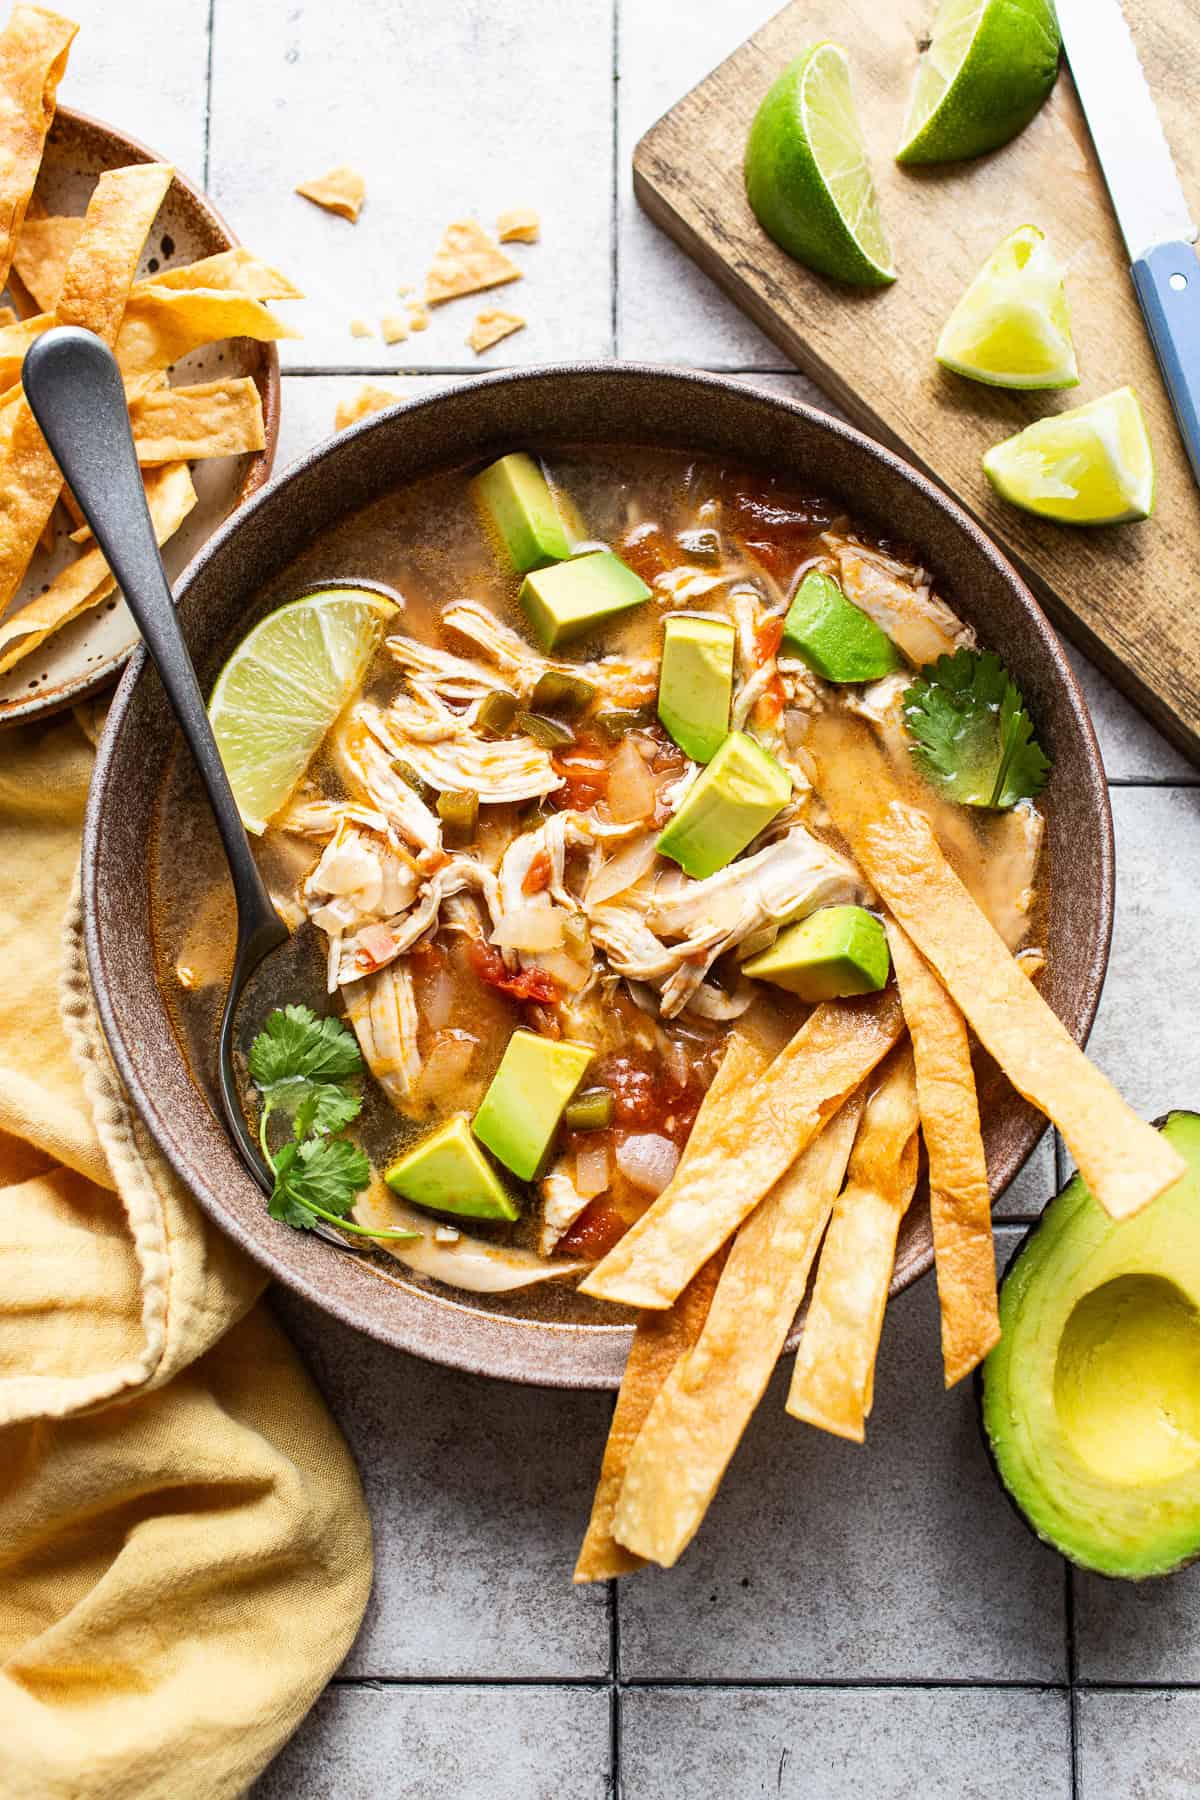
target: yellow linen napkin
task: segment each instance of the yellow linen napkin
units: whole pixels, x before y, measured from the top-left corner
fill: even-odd
[[[75,874],[92,751],[85,713],[0,736],[0,1797],[4,1800],[108,1800],[113,1794],[172,1800],[239,1795],[294,1729],[350,1646],[365,1607],[371,1576],[370,1529],[354,1464],[322,1402],[263,1303],[263,1274],[212,1226],[158,1155],[115,1076],[101,1036],[84,967]]]

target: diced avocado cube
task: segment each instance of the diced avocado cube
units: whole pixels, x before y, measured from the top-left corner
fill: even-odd
[[[845,684],[873,681],[904,667],[903,659],[893,642],[873,619],[847,599],[837,582],[828,574],[813,569],[802,579],[786,616],[782,647],[800,656],[816,674],[833,683]]]
[[[610,551],[595,551],[528,574],[520,589],[519,599],[542,646],[548,651],[601,625],[605,621],[648,600],[651,591],[638,575]]]
[[[727,865],[785,805],[793,790],[790,778],[776,760],[744,732],[729,732],[715,755],[685,795],[678,810],[658,839],[657,849],[677,862],[689,876],[702,880]]]
[[[733,680],[735,628],[727,619],[701,615],[677,614],[666,618],[657,707],[659,719],[676,744],[694,761],[708,764],[728,734]]]
[[[517,573],[524,574],[568,557],[571,551],[565,528],[546,479],[536,461],[524,452],[507,455],[483,471],[474,481],[474,491],[486,518],[499,536]]]
[[[529,1180],[537,1173],[554,1139],[563,1111],[579,1085],[594,1053],[589,1046],[547,1039],[529,1031],[517,1030],[512,1035],[473,1122],[473,1133],[520,1179]]]
[[[393,1190],[415,1204],[437,1211],[484,1219],[516,1220],[520,1209],[473,1138],[467,1120],[460,1115],[430,1135],[386,1170],[384,1179]]]
[[[890,962],[885,930],[879,919],[859,906],[847,905],[823,908],[782,931],[771,948],[742,965],[745,974],[785,988],[811,1004],[880,990],[887,984]]]

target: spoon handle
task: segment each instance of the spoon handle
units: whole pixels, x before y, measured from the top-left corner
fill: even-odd
[[[237,905],[239,959],[267,937],[277,943],[283,930],[256,865],[219,752],[175,610],[148,508],[129,421],[123,382],[116,360],[101,339],[85,329],[59,326],[37,338],[23,359],[22,382],[30,408],[122,591],[160,677],[208,793],[233,878]]]

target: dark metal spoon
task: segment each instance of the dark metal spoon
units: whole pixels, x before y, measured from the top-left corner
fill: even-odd
[[[243,1160],[267,1193],[274,1183],[243,1117],[232,1065],[233,1018],[247,981],[265,957],[288,940],[289,931],[271,901],[256,863],[213,735],[194,669],[178,622],[145,497],[119,367],[103,340],[84,329],[60,326],[37,338],[23,359],[22,380],[28,403],[121,589],[164,686],[209,798],[233,880],[237,921],[235,960],[219,1032],[218,1089],[225,1121]]]

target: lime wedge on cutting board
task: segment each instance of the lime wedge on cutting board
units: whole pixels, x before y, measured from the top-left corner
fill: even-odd
[[[1124,387],[1088,404],[1039,420],[986,453],[982,467],[1000,496],[1031,512],[1061,522],[1082,525],[1110,524],[1147,518],[1153,510],[1155,478],[1152,450],[1142,410],[1132,387]]]
[[[1059,388],[1078,385],[1078,373],[1069,320],[1062,267],[1053,256],[1042,232],[1033,226],[1021,226],[1002,242],[969,286],[948,319],[937,344],[937,360],[952,371],[987,384],[1022,389]]]
[[[220,673],[209,704],[209,718],[243,820],[250,831],[261,835],[271,817],[285,804],[331,726],[360,683],[386,624],[397,609],[379,593],[346,587],[314,592],[270,612],[240,643]]]
[[[978,156],[1007,142],[1033,119],[1056,79],[1061,39],[1052,0],[941,0],[932,28],[930,42],[917,68],[897,159],[900,163],[936,163]]]
[[[790,64],[766,95],[755,116],[747,142],[744,171],[748,200],[761,225],[778,244],[812,270],[858,285],[883,285],[896,277],[854,104],[846,55],[837,45],[826,42],[813,46]]]

